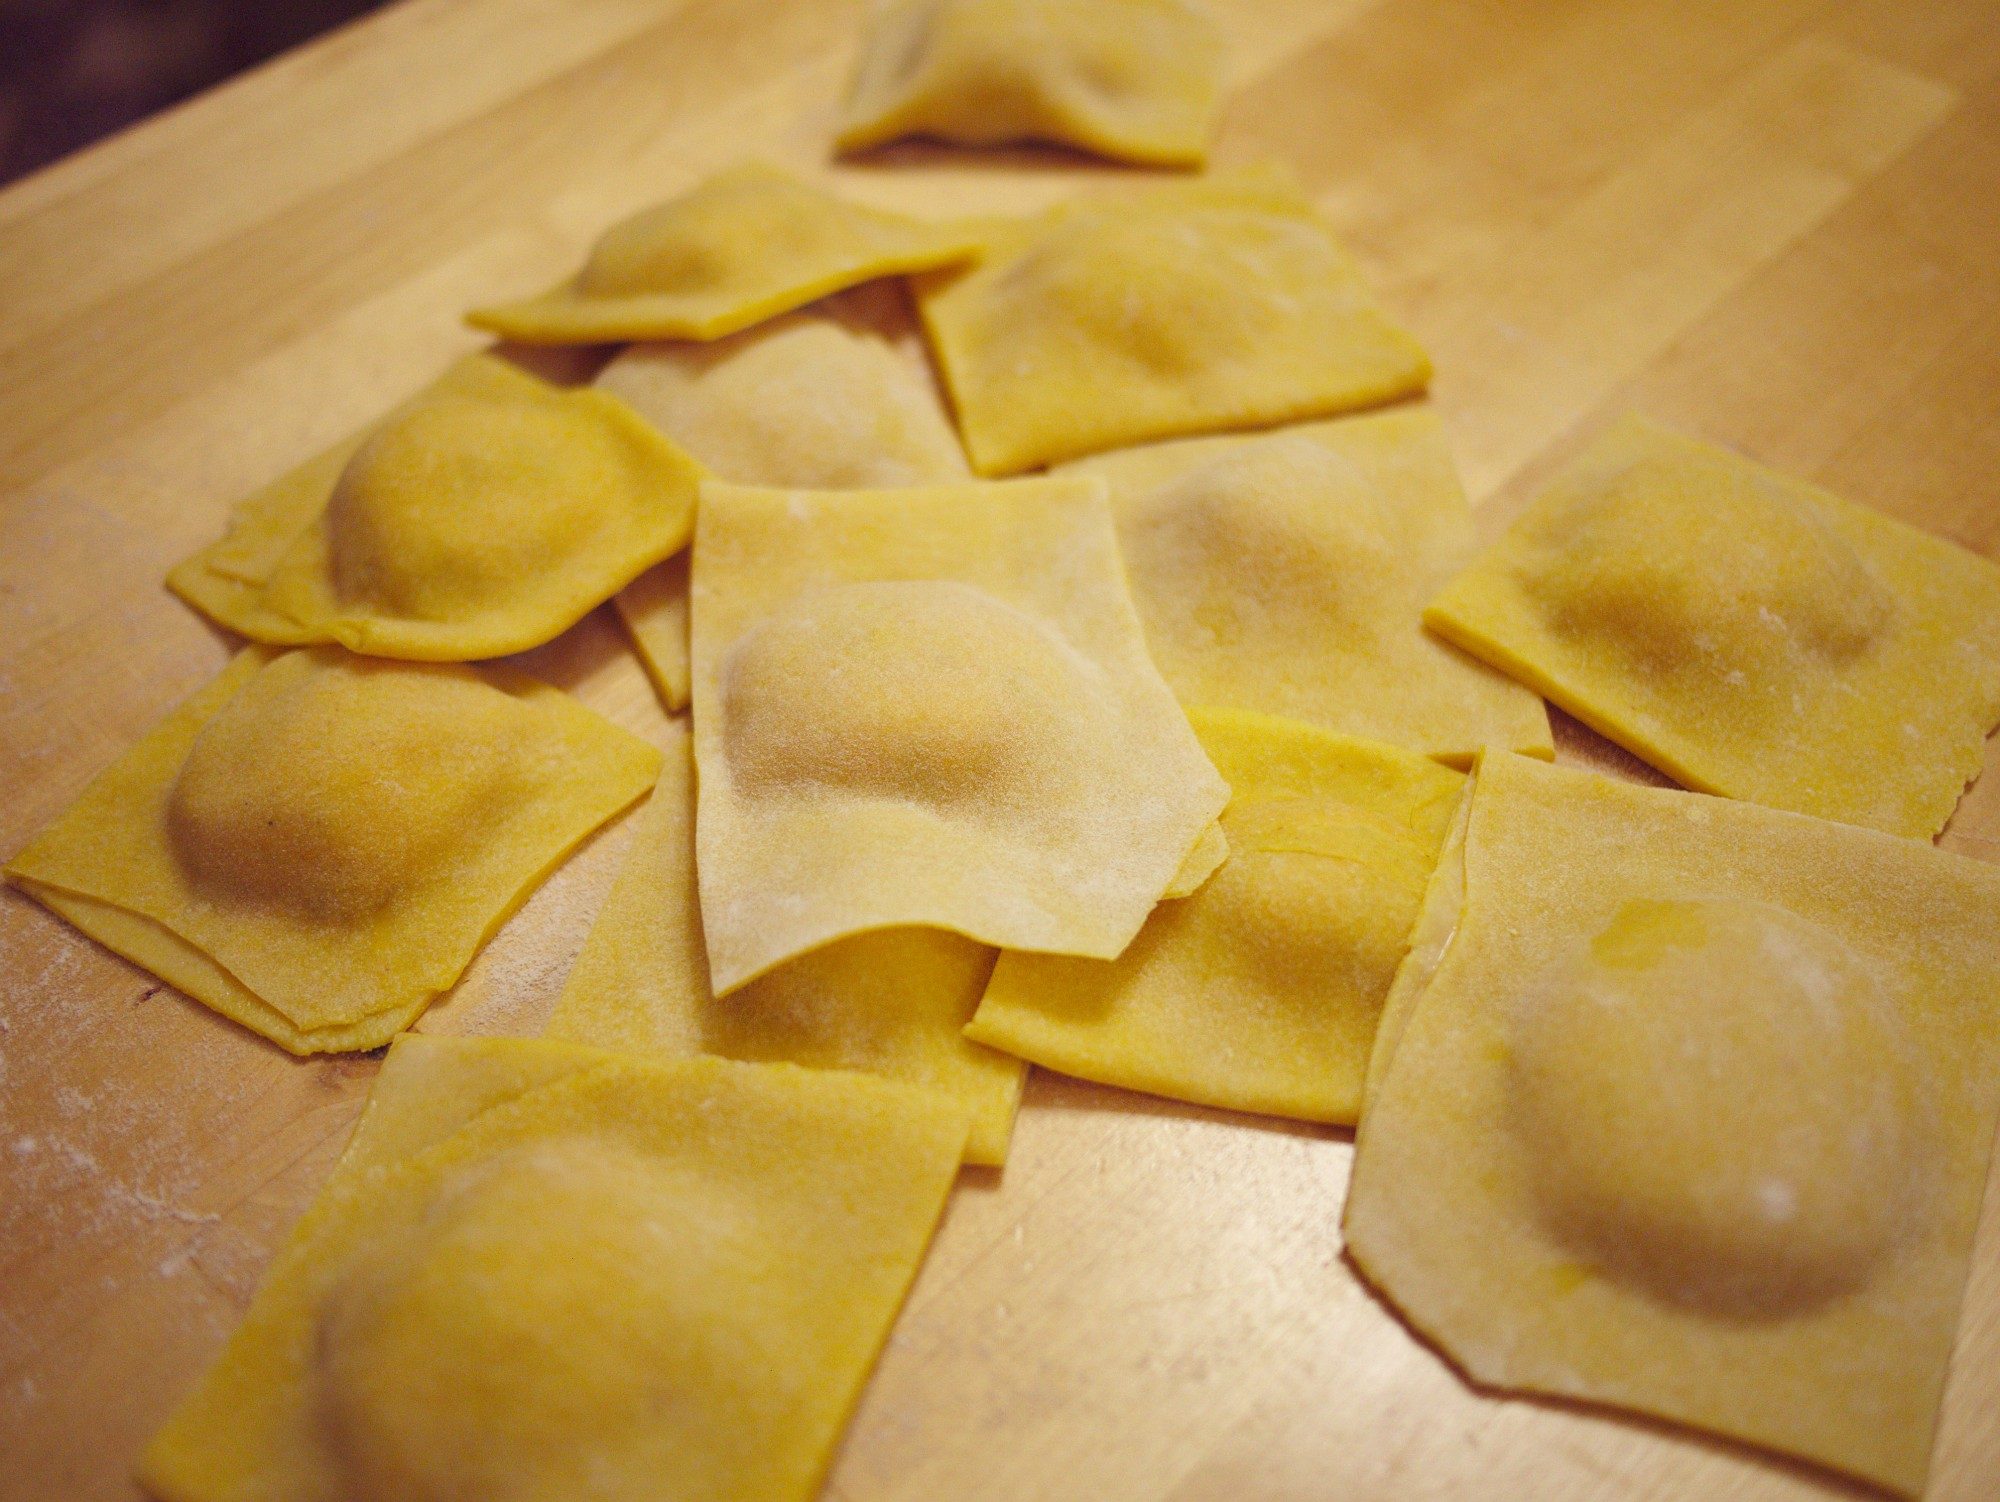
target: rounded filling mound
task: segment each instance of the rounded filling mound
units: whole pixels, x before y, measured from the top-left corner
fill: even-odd
[[[348,1265],[320,1308],[313,1373],[320,1430],[328,1455],[352,1494],[376,1502],[653,1502],[662,1474],[688,1482],[688,1496],[720,1496],[758,1441],[757,1425],[737,1418],[771,1396],[771,1374],[785,1371],[786,1352],[761,1348],[730,1311],[730,1289],[752,1288],[768,1260],[753,1212],[721,1184],[689,1175],[613,1142],[589,1137],[532,1142],[461,1169],[440,1187],[415,1225],[370,1244]]]
[[[938,0],[902,8],[869,71],[872,92],[914,94],[916,128],[937,128],[955,140],[992,144],[1035,134],[1063,140],[1073,128],[1089,132],[1094,125],[1134,131],[1171,128],[1189,96],[1200,99],[1213,89],[1217,60],[1212,25],[1203,13],[1176,0],[1123,0],[1114,4],[1077,5],[1073,0]]]
[[[1051,91],[1071,108],[1104,119],[1116,128],[1140,133],[1174,129],[1192,101],[1204,100],[1216,87],[1221,43],[1206,12],[1177,0],[1130,0],[1116,6],[1080,6],[1059,0],[1042,0],[1037,11],[1063,34],[1064,44]]]
[[[1180,378],[1230,362],[1249,351],[1286,317],[1284,288],[1324,280],[1330,269],[1324,239],[1296,221],[1243,209],[1215,207],[1186,210],[1170,217],[1111,209],[1075,212],[995,284],[1002,365],[1011,360],[1010,327],[1037,340],[1076,338],[1115,352],[1162,379]]]
[[[463,669],[418,667],[353,658],[329,649],[282,658],[251,680],[198,733],[169,793],[166,821],[171,847],[192,885],[207,895],[319,922],[354,920],[379,912],[473,846],[515,788],[510,767],[523,735],[520,705]]]
[[[1510,1003],[1509,1109],[1536,1204],[1552,1234],[1603,1274],[1661,1300],[1743,1318],[1777,1317],[1817,1306],[1862,1287],[1893,1250],[1917,1191],[1920,1115],[1909,1041],[1872,965],[1836,937],[1783,909],[1756,902],[1714,899],[1628,901],[1579,954],[1569,974]]]
[[[682,345],[637,346],[600,375],[597,385],[624,399],[726,480],[747,484],[814,489],[896,488],[963,474],[966,466],[944,417],[916,372],[882,338],[849,330],[830,319],[804,316],[768,325],[690,358]]]
[[[838,249],[842,241],[839,213],[807,186],[759,173],[736,175],[706,182],[684,196],[641,213],[609,229],[594,248],[579,278],[578,289],[588,295],[607,298],[711,292],[743,280],[746,267],[779,248],[804,259]]]
[[[1755,474],[1722,462],[1679,457],[1638,461],[1607,489],[1565,512],[1544,539],[1550,550],[1527,582],[1565,633],[1613,640],[1636,663],[1655,674],[1694,670],[1710,679],[1779,689],[1802,662],[1843,663],[1865,652],[1879,639],[1895,615],[1896,599],[1860,556],[1814,508]]]
[[[613,501],[631,496],[643,483],[645,459],[634,436],[602,410],[611,400],[589,392],[550,399],[441,396],[412,408],[375,433],[346,466],[330,499],[327,520],[334,592],[348,606],[365,605],[396,616],[429,621],[454,621],[519,596],[525,584],[584,549],[605,528]]]
[[[1195,633],[1224,648],[1238,642],[1269,618],[1302,615],[1363,640],[1377,627],[1369,603],[1377,579],[1396,565],[1395,533],[1367,476],[1350,460],[1307,438],[1281,435],[1245,445],[1196,469],[1131,508],[1121,519],[1121,540],[1134,576],[1153,583],[1139,592],[1149,614],[1183,617],[1176,634]],[[1189,581],[1214,580],[1215,588],[1190,592]]]
[[[733,779],[743,788],[761,790],[833,786],[857,793],[963,806],[993,803],[1031,809],[1077,770],[1067,750],[1088,746],[1096,669],[1035,619],[974,587],[955,582],[907,581],[847,585],[794,597],[734,645],[724,663],[721,681],[725,749]]]

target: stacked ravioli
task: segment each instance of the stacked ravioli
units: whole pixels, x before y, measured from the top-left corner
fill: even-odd
[[[615,346],[587,386],[551,385],[496,352],[467,357],[379,421],[238,504],[224,537],[174,568],[168,586],[249,644],[8,864],[9,879],[87,934],[294,1054],[391,1046],[353,1142],[214,1367],[141,1458],[142,1482],[173,1502],[489,1496],[802,1500],[814,1494],[962,1163],[1004,1164],[1028,1065],[1207,1106],[1358,1129],[1344,1229],[1354,1265],[1476,1382],[1627,1408],[1774,1449],[1913,1494],[1922,1490],[2000,1098],[2000,871],[1932,848],[2000,716],[2000,568],[1867,509],[1636,418],[1609,429],[1484,553],[1439,420],[1417,404],[1431,369],[1294,179],[1271,167],[1086,191],[1030,217],[929,221],[882,211],[767,163],[743,163],[612,226],[561,283],[467,315],[515,344]],[[1189,0],[903,0],[877,10],[842,115],[837,146],[1054,144],[1144,166],[1200,166],[1220,115],[1219,28]],[[625,859],[541,1037],[452,1041],[407,1033],[532,889],[596,830],[633,808]],[[631,734],[506,663],[610,603],[674,724],[657,743]],[[1545,696],[1691,790],[1644,789],[1556,766]]]

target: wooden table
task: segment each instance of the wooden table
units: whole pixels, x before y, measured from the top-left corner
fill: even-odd
[[[1490,521],[1606,415],[1636,406],[1991,553],[2000,529],[2000,4],[1987,0],[1246,0],[1227,6],[1236,89],[1222,155],[1289,159],[1437,358],[1436,400]],[[810,0],[411,0],[0,195],[0,853],[14,850],[102,766],[223,661],[229,645],[159,588],[166,564],[217,532],[230,500],[379,411],[475,342],[455,318],[472,301],[555,278],[608,220],[748,151],[818,162],[857,23],[856,4]],[[1340,1256],[1336,1220],[1351,1151],[1347,1135],[1175,1105],[1035,1074],[1005,1177],[968,1175],[846,1442],[827,1497],[943,1502],[983,1499],[1777,1499],[1848,1493],[1842,1483],[1648,1426],[1471,1392],[1362,1288]],[[0,1497],[129,1498],[128,1460],[239,1315],[275,1242],[313,1193],[358,1111],[374,1059],[292,1060],[98,949],[9,891],[0,924]],[[528,1031],[554,995],[618,856],[614,828],[535,897],[426,1027]],[[2000,1496],[2000,1194],[1990,1198],[1929,1495],[1940,1501]],[[1107,172],[1049,153],[969,160],[912,149],[840,174],[858,195],[930,210],[1034,203]],[[637,729],[663,723],[603,611],[532,664]],[[1944,843],[2000,855],[2000,777],[1972,793]],[[1565,725],[1565,756],[1603,759],[1604,747]]]

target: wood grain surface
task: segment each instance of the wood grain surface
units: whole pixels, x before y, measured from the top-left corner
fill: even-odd
[[[1604,419],[1634,406],[1992,554],[2000,529],[2000,2],[1977,0],[1220,0],[1234,41],[1223,160],[1290,160],[1438,362],[1434,395],[1489,526]],[[820,165],[860,14],[846,0],[410,0],[0,195],[0,852],[10,853],[231,650],[159,586],[166,565],[218,532],[230,501],[370,417],[479,341],[456,322],[465,305],[555,279],[606,222],[750,151]],[[1862,1494],[1839,1480],[1637,1422],[1472,1392],[1364,1290],[1341,1257],[1336,1221],[1352,1148],[1348,1135],[1154,1101],[1036,1073],[1005,1175],[969,1173],[846,1441],[825,1495],[845,1501],[1407,1499],[1792,1499]],[[128,1460],[236,1321],[271,1251],[340,1150],[377,1063],[370,1057],[297,1062],[161,986],[8,891],[0,901],[0,1497],[128,1499]],[[537,895],[424,1027],[460,1031],[536,1030],[615,867],[624,830],[611,828]],[[1990,1195],[1929,1495],[1964,1502],[2000,1497],[2000,1195]],[[1115,173],[1053,151],[968,157],[912,146],[837,171],[856,195],[925,212],[1024,207]],[[664,722],[603,610],[528,664],[642,732]],[[2000,859],[2000,777],[1972,791],[1943,843]],[[1565,722],[1564,758],[1633,766]]]

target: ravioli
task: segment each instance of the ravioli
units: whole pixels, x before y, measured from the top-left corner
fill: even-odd
[[[599,391],[557,389],[494,357],[475,355],[367,433],[330,450],[241,504],[225,538],[175,568],[168,585],[217,622],[258,640],[284,645],[334,640],[368,655],[430,661],[463,661],[523,651],[551,640],[646,569],[685,546],[691,530],[698,466],[619,400]]]
[[[872,491],[808,492],[703,486],[693,587],[694,738],[699,772],[698,875],[712,985],[723,996],[786,960],[852,934],[906,926],[942,927],[994,946],[1113,957],[1125,947],[1197,846],[1228,796],[1147,654],[1128,595],[1102,483],[1074,478]]]
[[[502,921],[590,831],[639,798],[657,777],[661,754],[554,689],[510,672],[362,659],[325,647],[281,654],[252,647],[140,741],[7,865],[7,878],[82,930],[208,1006],[298,1054],[373,1048],[400,1031],[457,978]]]
[[[969,270],[919,278],[919,307],[976,471],[995,476],[1155,439],[1287,422],[1364,407],[1422,390],[1431,364],[1414,339],[1384,316],[1348,255],[1288,176],[1275,171],[1241,171],[1193,181],[1079,196],[1036,218],[988,224],[985,255]]]
[[[1501,753],[1486,754],[1456,847],[1448,847],[1381,1028],[1344,1221],[1348,1250],[1366,1275],[1476,1382],[1623,1407],[1782,1451],[1915,1496],[1923,1486],[2000,1104],[2000,871],[1909,839],[1738,802],[1626,784]]]
[[[745,484],[825,489],[897,487],[962,477],[966,472],[965,458],[928,376],[878,333],[818,312],[803,312],[708,345],[648,344],[631,347],[605,367],[596,384],[624,400],[722,479]],[[676,710],[687,702],[687,561],[679,555],[621,591],[616,605],[664,702]]]
[[[1982,761],[1984,737],[2000,720],[2000,568],[1962,548],[1725,451],[1628,416],[1596,441],[1546,489],[1500,543],[1442,591],[1424,615],[1432,630],[1530,685],[1604,735],[1691,788],[1924,838],[1941,830]]]
[[[1195,710],[1192,724],[1233,793],[1221,820],[1231,857],[1205,887],[1186,900],[1161,904],[1128,950],[1110,962],[1005,952],[966,1033],[970,1038],[1067,1074],[1212,1106],[1347,1124],[1355,1121],[1376,1024],[1465,779],[1433,761],[1397,748],[1240,711]]]
[[[1107,157],[1150,165],[1193,166],[1204,161],[1219,111],[1225,50],[1221,30],[1207,10],[1189,0],[1104,0],[1088,5],[1066,0],[903,0],[878,13],[863,46],[836,139],[841,150],[860,150],[912,135],[978,146],[1032,140],[1069,145]]]
[[[417,1502],[536,1502],[584,1496],[614,1502],[690,1497],[802,1502],[814,1495],[856,1398],[919,1263],[957,1168],[965,1121],[947,1101],[865,1076],[703,1059],[657,1063],[525,1039],[446,1040],[409,1037],[393,1046],[349,1153],[282,1249],[221,1358],[143,1453],[138,1476],[150,1491],[178,1502],[314,1502],[334,1496]]]
[[[966,1040],[963,1033],[993,967],[994,950],[941,929],[903,928],[858,935],[800,957],[718,1001],[710,991],[694,864],[694,781],[691,748],[683,735],[668,750],[666,767],[638,826],[631,852],[579,956],[548,1026],[548,1037],[652,1056],[715,1055],[749,1061],[788,1061],[812,1067],[860,1070],[923,1087],[958,1102],[970,1117],[969,1162],[1003,1164],[1025,1073],[1020,1062]]]
[[[1406,410],[1308,424],[1253,436],[1179,440],[1079,461],[1063,472],[1101,477],[1108,484],[1132,590],[1154,662],[1183,704],[1242,708],[1413,749],[1463,768],[1484,744],[1552,756],[1547,714],[1535,694],[1422,630],[1421,611],[1430,598],[1477,551],[1472,521],[1438,418],[1426,411]]]
[[[634,345],[611,362],[597,378],[597,386],[618,396],[718,476],[733,483],[817,489],[893,488],[964,477],[968,467],[946,414],[924,373],[883,336],[822,314],[807,311],[707,345],[665,343]]]
[[[962,263],[978,253],[978,239],[962,227],[928,223],[853,203],[774,165],[743,163],[706,179],[681,196],[635,214],[601,236],[577,276],[534,298],[476,309],[465,316],[468,324],[529,344],[580,344],[668,339],[715,340],[838,291],[876,279]]]

